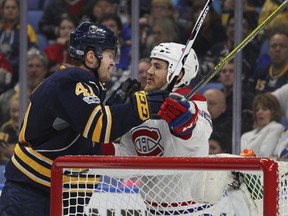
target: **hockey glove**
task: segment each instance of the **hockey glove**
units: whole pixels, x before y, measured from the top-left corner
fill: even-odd
[[[159,112],[158,113],[159,116],[167,122],[170,128],[172,134],[183,139],[189,139],[196,124],[196,122],[198,118],[198,110],[197,106],[193,103],[190,103],[182,97],[178,97],[177,99],[172,99],[171,97],[167,97],[161,107]],[[173,95],[173,98],[175,98],[175,95]]]
[[[160,119],[160,116],[157,115],[158,112],[165,99],[169,96],[169,92],[160,90],[156,90],[158,91],[148,91],[150,92],[140,91],[136,92],[135,94],[131,96],[131,100],[133,104],[135,104],[139,117],[142,121],[146,121],[148,119]]]
[[[111,105],[116,104],[125,103],[128,97],[129,98],[135,92],[140,90],[141,86],[140,82],[139,82],[135,79],[128,78],[128,79],[121,84],[116,90],[112,92],[110,96],[106,101],[106,105]]]

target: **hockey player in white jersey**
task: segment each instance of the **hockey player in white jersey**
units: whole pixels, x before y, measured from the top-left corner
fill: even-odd
[[[191,90],[188,85],[192,79],[196,76],[199,65],[197,57],[193,49],[191,49],[183,68],[174,87],[173,92],[164,102],[158,114],[161,118],[147,121],[141,125],[134,128],[127,133],[120,139],[120,143],[114,143],[115,155],[124,156],[152,156],[175,157],[195,157],[208,156],[208,140],[212,131],[212,125],[210,115],[207,109],[207,103],[205,98],[199,94],[195,94],[190,101],[185,100],[185,95]],[[223,188],[209,183],[212,178],[208,177],[209,173],[201,171],[196,175],[166,175],[141,178],[141,182],[147,183],[140,186],[140,192],[146,205],[147,215],[199,215],[199,211],[209,208],[211,202],[215,202],[222,197]],[[147,72],[147,83],[145,91],[165,89],[170,81],[171,74],[174,72],[177,63],[180,58],[185,46],[181,44],[169,42],[170,43],[162,43],[154,48],[151,53],[151,67]],[[209,190],[209,186],[214,188]],[[220,183],[225,182],[220,180]]]

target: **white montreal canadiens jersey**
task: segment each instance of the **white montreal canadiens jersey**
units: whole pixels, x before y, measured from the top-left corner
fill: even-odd
[[[207,101],[201,96],[202,100],[193,100],[199,109],[198,118],[195,128],[193,130],[192,135],[187,141],[172,135],[167,122],[161,119],[157,120],[148,120],[139,126],[135,127],[120,138],[120,143],[114,144],[115,150],[115,155],[122,156],[143,156],[184,157],[196,157],[207,156],[209,151],[209,145],[208,140],[212,131],[212,125],[210,116],[207,110]],[[145,185],[143,184],[140,191],[147,207],[148,215],[175,215],[181,213],[180,215],[194,215],[198,210],[209,208],[209,204],[196,204],[193,200],[190,188],[193,184],[193,176],[189,175],[173,175],[173,177],[168,175],[150,178],[146,176],[141,179],[142,182],[149,182]],[[155,186],[156,185],[162,189],[156,192],[155,191]]]
[[[211,134],[212,130],[212,125],[210,116],[207,110],[207,105],[206,101],[194,101],[197,106],[199,110],[198,117],[195,128],[193,130],[192,135],[188,140],[184,140],[171,134],[169,127],[167,122],[161,119],[157,120],[148,120],[139,126],[132,128],[129,132],[122,136],[120,140],[120,144],[114,144],[115,150],[115,155],[127,156],[131,155],[132,156],[163,156],[167,157],[169,156],[184,157],[188,156],[192,157],[203,156],[207,156],[209,151],[209,145],[208,140]]]

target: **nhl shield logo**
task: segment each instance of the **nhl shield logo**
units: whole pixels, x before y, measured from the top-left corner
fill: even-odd
[[[162,156],[164,152],[163,146],[161,146],[160,141],[162,138],[159,129],[155,128],[145,127],[137,127],[137,128],[131,131],[132,140],[134,144],[138,156]]]

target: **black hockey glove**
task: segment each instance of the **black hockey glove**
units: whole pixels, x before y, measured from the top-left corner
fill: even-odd
[[[158,90],[156,91],[148,91],[150,92],[140,91],[136,92],[135,94],[131,96],[131,100],[135,107],[141,120],[145,121],[148,119],[160,119],[160,116],[157,114],[159,110],[165,99],[169,96],[169,91]]]
[[[128,79],[121,84],[116,90],[112,92],[108,99],[106,101],[106,105],[111,105],[116,104],[125,103],[128,97],[129,98],[135,92],[140,90],[141,86],[140,82],[139,82],[135,79],[128,78]]]

